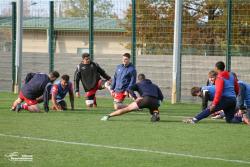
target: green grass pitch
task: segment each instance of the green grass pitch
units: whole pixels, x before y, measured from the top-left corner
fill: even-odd
[[[113,103],[111,98],[98,98],[98,108],[90,110],[85,109],[84,100],[83,98],[75,100],[77,110],[73,111],[59,112],[52,111],[48,113],[30,113],[26,111],[19,113],[9,111],[10,105],[17,96],[9,93],[0,93],[0,167],[105,167],[198,167],[222,167],[250,166],[250,127],[245,125],[238,125],[226,124],[224,120],[215,120],[207,119],[195,125],[182,123],[181,120],[185,117],[191,116],[200,111],[200,104],[180,104],[172,105],[165,101],[160,109],[161,121],[157,123],[151,123],[148,111],[134,112],[118,117],[112,118],[106,122],[100,121],[100,118],[113,110],[112,107]],[[14,152],[18,152],[19,156],[24,155],[32,155],[33,161],[11,161],[7,155]]]

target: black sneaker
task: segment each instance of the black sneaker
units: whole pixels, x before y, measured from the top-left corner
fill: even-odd
[[[153,113],[152,117],[151,118],[151,122],[155,122],[160,121],[159,113],[155,113],[157,112]]]
[[[20,112],[22,108],[21,105],[22,104],[18,104],[15,109],[16,112]]]

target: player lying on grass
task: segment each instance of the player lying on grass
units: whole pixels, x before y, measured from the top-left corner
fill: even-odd
[[[71,105],[71,110],[74,110],[74,95],[72,82],[69,81],[69,75],[62,75],[61,79],[58,83],[52,84],[48,86],[47,87],[46,94],[45,92],[42,99],[44,102],[44,107],[46,112],[50,111],[49,110],[49,101],[51,98],[52,104],[52,110],[56,110],[59,111],[63,110],[67,110],[67,104],[64,99],[68,92]]]
[[[86,93],[85,95],[86,99],[85,102],[87,107],[96,107],[97,105],[96,101],[96,97],[95,95],[97,91],[105,88],[105,83],[107,82],[111,82],[111,77],[108,75],[106,73],[97,63],[91,61],[88,53],[83,53],[82,56],[82,61],[77,67],[74,77],[74,84],[76,95],[76,97],[80,97],[79,88],[79,82],[81,79],[81,82]],[[101,79],[102,76],[105,80]]]
[[[136,83],[136,74],[137,74],[136,70],[134,66],[130,61],[130,55],[129,53],[125,53],[122,57],[122,64],[118,65],[116,68],[113,80],[112,79],[112,83],[110,87],[111,95],[113,96],[114,100],[114,109],[116,110],[122,108],[127,105],[122,104],[125,98],[128,94],[129,87],[130,87]]]
[[[225,114],[225,118],[227,123],[239,123],[238,121],[234,119],[235,110],[236,104],[236,95],[238,95],[239,91],[239,86],[237,80],[237,78],[231,73],[227,71],[224,71],[225,67],[225,63],[220,61],[215,64],[215,70],[218,74],[218,75],[215,82],[216,91],[215,89],[215,95],[212,103],[209,107],[205,109],[200,113],[198,115],[191,119],[184,120],[184,122],[189,123],[196,123],[203,119],[207,117],[216,111],[218,111],[223,110]]]
[[[27,74],[25,81],[25,83],[21,89],[19,93],[19,97],[15,100],[11,108],[11,109],[19,112],[22,109],[29,110],[27,111],[34,112],[39,112],[40,110],[39,108],[37,99],[42,96],[45,90],[45,88],[48,84],[53,82],[60,76],[58,72],[56,71],[54,71],[49,74],[49,75],[42,73],[31,73]],[[22,104],[23,100],[26,103]]]
[[[151,80],[147,79],[146,79],[144,74],[139,74],[138,77],[138,83],[137,83],[130,87],[128,91],[129,91],[130,95],[136,100],[127,106],[124,106],[124,108],[119,109],[105,116],[100,120],[104,121],[108,121],[111,117],[117,116],[136,110],[144,108],[148,108],[152,116],[151,119],[152,123],[160,120],[159,113],[159,109],[160,103],[163,99],[164,98],[162,93],[159,87],[151,82]],[[141,97],[137,97],[134,91],[137,91]]]

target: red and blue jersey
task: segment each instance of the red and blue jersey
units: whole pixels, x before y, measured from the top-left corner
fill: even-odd
[[[219,102],[222,96],[228,98],[236,98],[236,94],[237,96],[239,92],[239,87],[237,78],[231,73],[227,71],[223,71],[218,74],[218,75],[215,82],[216,91],[215,92],[215,96],[213,101],[213,105],[217,105]]]
[[[67,86],[65,87],[67,88],[63,88],[61,84],[61,82],[58,83],[53,85],[51,91],[51,95],[52,93],[55,98],[56,96],[56,100],[59,101],[63,100],[67,93],[69,92],[73,93],[73,86],[71,82],[69,82]]]

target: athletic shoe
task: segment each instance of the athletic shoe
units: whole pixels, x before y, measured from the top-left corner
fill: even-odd
[[[185,123],[190,124],[195,124],[196,122],[191,118],[186,118],[188,119],[185,119],[181,122]]]
[[[15,109],[16,112],[20,112],[22,108],[21,105],[22,104],[18,104]]]
[[[111,116],[107,115],[103,117],[102,116],[101,121],[108,121],[110,117]]]
[[[151,122],[155,122],[160,121],[159,113],[155,112],[154,112],[151,118]]]

